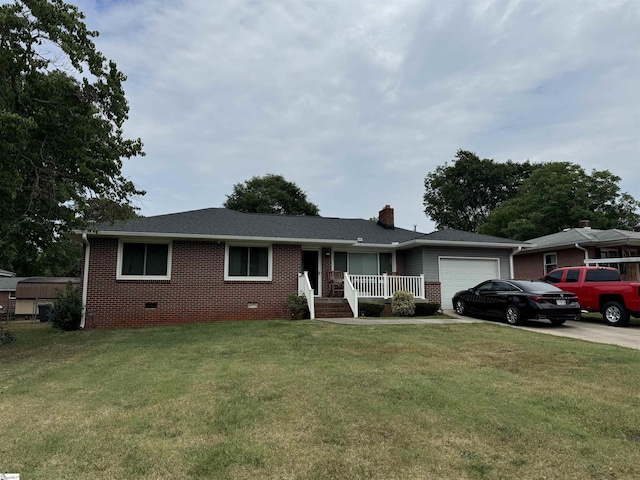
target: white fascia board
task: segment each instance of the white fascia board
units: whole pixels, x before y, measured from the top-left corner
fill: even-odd
[[[640,263],[640,257],[624,257],[620,258],[609,258],[589,259],[585,259],[584,262],[587,265],[598,265],[604,263],[608,264],[615,263]]]
[[[135,232],[120,231],[75,231],[72,233],[85,233],[89,236],[111,237],[118,238],[162,238],[194,240],[209,241],[216,241],[261,242],[295,244],[336,244],[353,245],[356,240],[314,239],[288,238],[280,237],[265,237],[243,236],[221,235],[188,234],[180,233]]]

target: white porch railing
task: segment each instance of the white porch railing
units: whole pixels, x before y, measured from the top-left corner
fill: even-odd
[[[425,299],[425,290],[424,275],[414,276],[401,276],[382,274],[384,275],[348,275],[354,289],[357,289],[359,298],[391,298],[396,291],[407,291],[412,293],[415,298]],[[345,297],[347,288],[345,283]]]
[[[306,297],[310,314],[310,319],[315,319],[314,289],[311,286],[307,271],[298,274],[298,295]]]
[[[346,298],[353,313],[354,318],[358,318],[359,314],[358,309],[358,304],[359,292],[354,286],[351,280],[351,276],[345,272],[344,275],[344,297]]]

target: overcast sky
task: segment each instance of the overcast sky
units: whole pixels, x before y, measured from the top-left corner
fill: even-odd
[[[451,161],[459,148],[499,161],[570,161],[590,170],[607,169],[622,178],[621,188],[640,200],[640,0],[402,1],[337,0],[333,1],[139,0],[72,0],[86,15],[87,26],[100,32],[96,46],[128,76],[125,88],[131,111],[125,130],[127,137],[141,137],[147,156],[126,161],[123,173],[148,193],[140,203],[144,216],[221,206],[236,184],[256,175],[280,174],[301,187],[323,216],[370,219],[387,203],[394,207],[397,226],[431,233],[435,225],[423,212],[424,177],[438,166]]]

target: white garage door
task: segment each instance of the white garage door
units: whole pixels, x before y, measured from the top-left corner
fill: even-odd
[[[485,259],[463,258],[439,258],[439,275],[441,284],[442,308],[447,309],[452,308],[452,298],[456,292],[470,288],[488,279],[500,278],[499,267],[499,260],[492,258]]]

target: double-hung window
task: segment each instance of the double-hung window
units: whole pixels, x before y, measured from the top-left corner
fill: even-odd
[[[555,253],[545,253],[544,256],[544,273],[547,274],[553,270],[557,268],[557,254]]]
[[[225,259],[225,280],[255,280],[266,281],[271,280],[272,264],[272,250],[270,246],[241,246],[227,245]]]
[[[171,251],[171,244],[167,242],[165,243],[148,243],[119,241],[117,279],[159,279],[166,280],[170,279]]]

